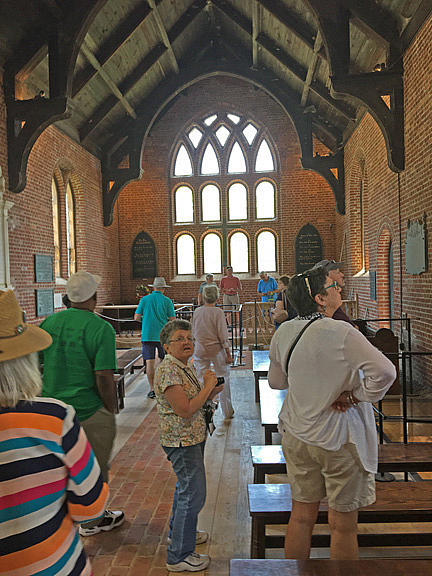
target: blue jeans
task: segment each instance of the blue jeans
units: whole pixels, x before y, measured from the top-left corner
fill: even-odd
[[[170,521],[169,534],[172,542],[168,545],[167,564],[175,564],[182,561],[195,550],[195,544],[198,515],[204,505],[206,498],[206,481],[204,463],[204,452],[205,440],[197,445],[174,447],[163,447],[168,459],[171,463],[177,478],[173,501],[172,514]]]

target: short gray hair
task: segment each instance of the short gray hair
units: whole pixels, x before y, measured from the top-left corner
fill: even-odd
[[[210,273],[209,273],[207,274],[206,275],[206,279],[210,278],[214,278],[214,275]]]
[[[219,291],[217,286],[212,285],[208,285],[203,288],[203,299],[208,303],[214,303],[218,300],[219,296]]]
[[[28,355],[5,361],[0,363],[0,407],[15,407],[19,402],[24,400],[29,401],[40,395],[42,388],[42,381],[39,367],[38,354],[34,353]]]
[[[160,333],[160,341],[162,345],[168,344],[171,338],[175,331],[180,330],[185,330],[190,331],[192,330],[192,326],[190,322],[186,320],[176,318],[176,319],[169,321],[162,329]]]

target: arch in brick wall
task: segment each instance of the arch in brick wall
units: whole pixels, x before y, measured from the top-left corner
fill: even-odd
[[[377,287],[378,318],[389,318],[390,312],[389,289],[390,280],[389,277],[389,265],[388,258],[390,245],[392,241],[392,234],[388,226],[385,224],[381,230],[377,248],[377,275],[376,279]],[[380,327],[389,327],[389,323],[381,323]]]
[[[352,163],[350,173],[348,179],[348,195],[347,202],[349,218],[349,227],[350,241],[349,245],[351,270],[353,275],[361,273],[362,274],[369,270],[369,253],[368,220],[369,216],[368,209],[368,186],[367,167],[365,161],[365,157],[362,150],[358,150]]]

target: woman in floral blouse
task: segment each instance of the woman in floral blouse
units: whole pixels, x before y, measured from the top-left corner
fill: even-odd
[[[158,368],[155,377],[155,390],[157,402],[161,443],[177,477],[168,540],[167,569],[172,572],[204,570],[210,564],[210,556],[195,553],[195,546],[207,541],[208,533],[197,530],[198,514],[204,505],[206,497],[206,482],[204,464],[204,448],[206,436],[206,426],[203,409],[205,402],[220,393],[224,386],[217,386],[217,379],[214,371],[208,370],[204,375],[203,384],[198,380],[195,369],[189,361],[194,349],[191,325],[188,321],[176,319],[167,323],[161,331],[160,340],[167,355]]]

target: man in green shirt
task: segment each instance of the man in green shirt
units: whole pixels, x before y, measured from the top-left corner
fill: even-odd
[[[116,432],[115,414],[118,410],[114,376],[116,365],[116,355],[115,332],[110,324],[94,314],[97,298],[97,290],[102,278],[84,271],[71,275],[67,283],[67,295],[72,304],[70,308],[47,317],[40,326],[52,336],[52,345],[41,353],[44,367],[42,396],[55,398],[73,406],[82,425],[100,466],[104,480],[108,482],[109,461]],[[88,536],[113,529],[124,521],[124,512],[105,510],[104,518],[82,524],[79,531],[82,536]]]

